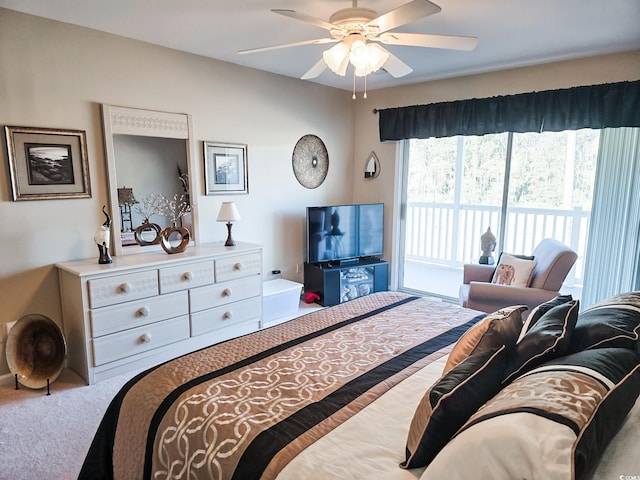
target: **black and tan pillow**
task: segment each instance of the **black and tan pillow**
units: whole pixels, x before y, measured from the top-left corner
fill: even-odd
[[[509,363],[506,369],[505,384],[520,375],[544,362],[563,355],[568,351],[569,345],[578,315],[579,301],[574,300],[552,308],[542,315],[516,345],[515,349],[509,359]]]
[[[501,253],[496,268],[492,277],[491,283],[513,286],[528,287],[532,276],[533,271],[537,263],[534,257],[530,257],[505,253]]]
[[[570,348],[571,353],[587,349],[609,347],[616,347],[634,349],[640,352],[640,292],[632,292],[611,297],[598,303],[580,313],[573,333]]]
[[[584,351],[552,360],[520,377],[483,405],[456,434],[427,468],[421,478],[498,478],[502,479],[529,478],[562,478],[580,480],[587,477],[602,455],[607,445],[617,432],[640,393],[640,356],[630,349],[605,348]]]
[[[524,323],[518,340],[519,341],[543,315],[553,307],[567,303],[573,300],[572,295],[559,295],[550,300],[539,305],[532,309]]]
[[[508,352],[514,348],[522,327],[522,312],[528,308],[525,304],[516,306],[506,307],[488,315],[465,332],[455,344],[449,356],[442,375],[444,375],[466,358],[472,354],[485,352],[505,344]]]
[[[490,351],[471,355],[438,380],[423,396],[413,416],[408,435],[405,460],[399,465],[403,468],[416,468],[428,465],[455,433],[479,407],[499,391],[506,362],[505,347],[501,346]]]

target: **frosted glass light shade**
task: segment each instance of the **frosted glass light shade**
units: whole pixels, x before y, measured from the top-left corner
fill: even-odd
[[[323,58],[329,69],[340,76],[344,76],[349,63],[353,64],[355,76],[360,77],[366,76],[380,69],[388,59],[389,55],[386,51],[376,44],[367,44],[365,40],[356,39],[349,45],[343,41],[337,44],[323,53]]]
[[[349,49],[342,41],[331,48],[323,52],[323,58],[330,70],[341,76],[345,76],[349,58]]]

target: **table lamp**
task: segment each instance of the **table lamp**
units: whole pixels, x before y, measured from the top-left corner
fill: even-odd
[[[224,246],[236,246],[235,242],[232,238],[231,232],[232,228],[232,222],[240,221],[241,217],[237,208],[234,201],[228,202],[223,202],[220,208],[217,218],[217,222],[227,222],[228,236]]]

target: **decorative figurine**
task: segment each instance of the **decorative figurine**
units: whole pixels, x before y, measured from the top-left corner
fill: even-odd
[[[489,226],[487,230],[481,237],[481,244],[482,256],[480,256],[479,261],[480,264],[494,265],[494,259],[491,253],[495,250],[496,244],[496,238],[491,231]]]
[[[105,221],[94,236],[94,240],[99,250],[100,254],[98,264],[109,264],[114,262],[109,254],[110,236],[111,218],[106,211],[106,207],[104,204],[102,210],[106,218]]]

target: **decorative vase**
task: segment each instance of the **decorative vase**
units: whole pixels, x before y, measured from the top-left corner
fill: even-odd
[[[169,254],[180,253],[185,251],[190,241],[190,234],[187,228],[175,225],[163,229],[160,233],[160,243],[165,252]]]
[[[154,245],[160,243],[161,239],[161,232],[162,230],[160,226],[154,223],[149,222],[146,218],[143,223],[135,229],[134,236],[135,240],[139,245],[144,246]]]

